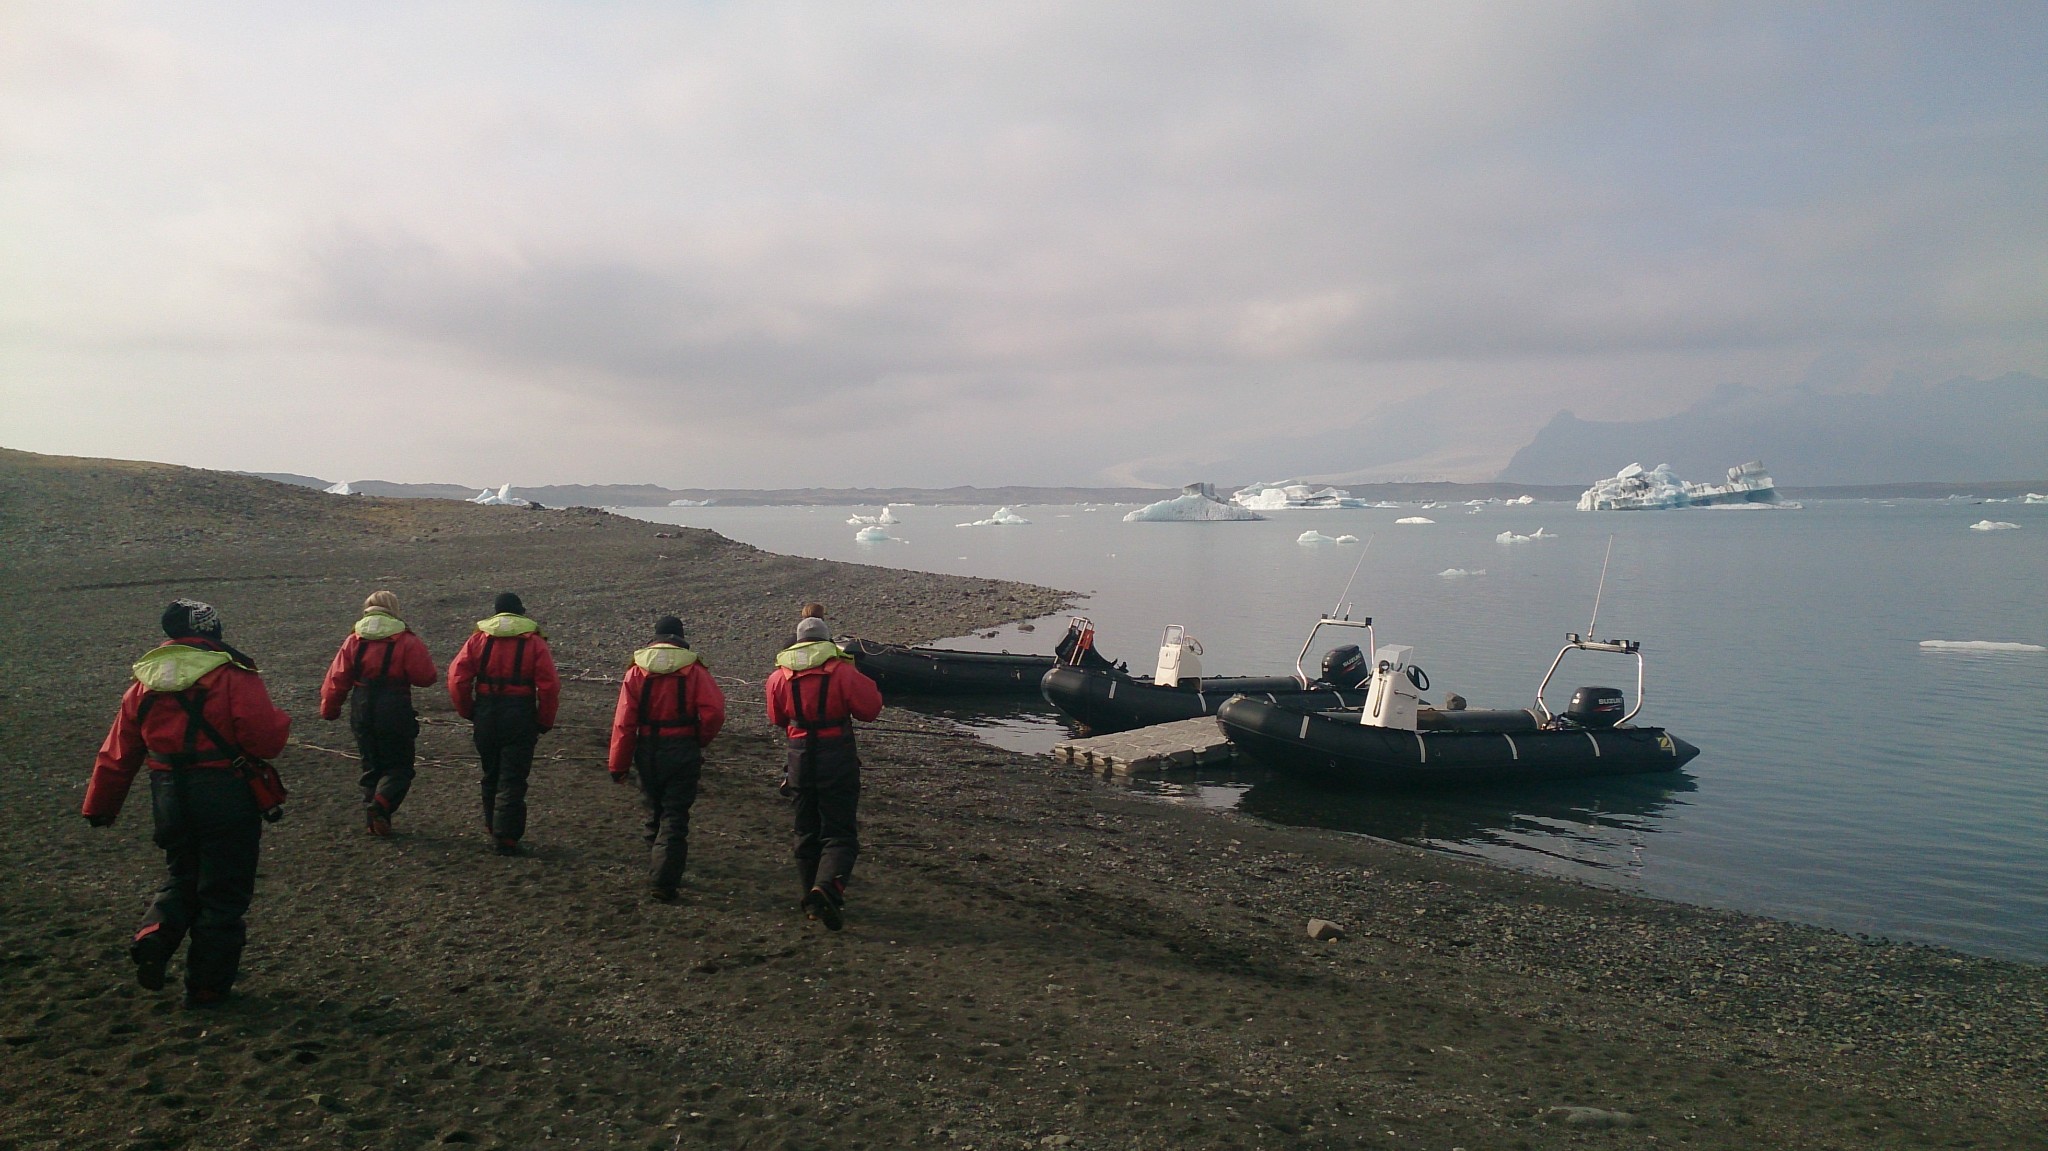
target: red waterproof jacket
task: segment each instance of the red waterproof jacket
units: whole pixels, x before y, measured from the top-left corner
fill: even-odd
[[[779,666],[765,683],[767,717],[773,723],[784,728],[791,740],[800,740],[807,734],[803,721],[810,721],[812,733],[821,738],[841,737],[851,733],[850,719],[866,722],[878,718],[884,702],[877,686],[848,659],[833,658],[816,667],[800,670]],[[801,718],[793,695],[801,691]]]
[[[535,699],[539,726],[544,729],[554,726],[560,695],[560,679],[546,640],[530,620],[502,615],[480,622],[479,629],[470,636],[448,668],[448,690],[455,709],[463,718],[473,718],[476,699],[481,695],[529,696]],[[507,620],[515,621],[515,627],[500,623]]]
[[[656,644],[635,653],[635,661],[623,677],[613,720],[607,770],[618,776],[632,767],[639,740],[644,737],[676,738],[691,735],[700,747],[710,744],[720,731],[725,719],[725,701],[721,690],[701,662],[680,645]],[[689,658],[678,670],[659,670],[683,662],[682,655]]]
[[[257,672],[228,660],[192,678],[189,669],[207,665],[209,653],[225,659],[220,645],[198,637],[184,637],[164,642],[136,665],[137,678],[124,693],[115,719],[97,754],[81,813],[88,817],[111,816],[119,813],[136,773],[146,756],[152,771],[169,771],[174,764],[209,770],[229,767],[233,753],[222,749],[190,720],[183,700],[197,704],[208,724],[243,753],[268,760],[282,752],[289,736],[290,717],[273,704]],[[175,668],[183,662],[187,674]]]
[[[338,719],[351,690],[360,683],[391,681],[419,687],[431,686],[437,680],[437,670],[425,645],[416,634],[407,629],[387,638],[369,639],[353,633],[345,639],[326,673],[321,692],[321,715],[324,720]]]

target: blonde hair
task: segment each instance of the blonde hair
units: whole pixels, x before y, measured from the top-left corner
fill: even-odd
[[[822,603],[810,602],[804,605],[801,618],[824,618],[826,613]]]
[[[364,602],[363,609],[366,613],[374,609],[396,616],[398,612],[398,600],[394,593],[388,590],[378,590],[369,595]]]

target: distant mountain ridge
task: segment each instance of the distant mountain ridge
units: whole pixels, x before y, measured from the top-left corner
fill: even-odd
[[[1718,481],[1726,469],[1749,460],[1762,460],[1782,488],[1915,484],[1977,484],[2048,477],[2048,381],[2020,372],[1985,381],[1959,379],[1943,384],[1897,388],[1884,394],[1827,394],[1805,388],[1773,393],[1732,385],[1721,388],[1686,411],[1660,420],[1598,423],[1561,411],[1499,473],[1498,482],[1584,485],[1636,461],[1647,467],[1669,462],[1675,474],[1692,481]]]

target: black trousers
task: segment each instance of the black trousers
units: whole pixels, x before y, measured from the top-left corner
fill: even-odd
[[[645,816],[644,838],[650,849],[650,886],[673,889],[678,883],[686,867],[690,812],[698,795],[702,766],[701,752],[693,737],[676,740],[641,740],[635,757]]]
[[[354,732],[363,768],[359,782],[366,805],[376,804],[388,813],[395,813],[407,795],[415,777],[417,721],[410,721],[398,732],[381,731],[363,726],[354,727]]]
[[[857,817],[861,764],[852,741],[824,741],[808,751],[801,739],[790,744],[787,762],[789,784],[796,790],[793,851],[801,885],[805,891],[822,881],[845,882],[850,877],[859,852]]]
[[[245,914],[253,898],[262,830],[260,813],[246,783],[227,769],[194,768],[175,771],[150,771],[155,843],[164,850],[169,873],[144,916],[137,938],[154,930],[171,952],[189,935],[190,945],[186,961],[187,990],[225,992],[233,986],[246,939]]]
[[[479,697],[473,718],[473,740],[481,761],[481,795],[485,824],[495,837],[515,841],[523,837],[527,816],[526,798],[531,767],[539,733],[536,708],[530,697]]]

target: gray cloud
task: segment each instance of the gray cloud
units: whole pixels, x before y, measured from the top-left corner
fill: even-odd
[[[0,385],[46,443],[113,433],[77,422],[64,390],[150,370],[137,345],[189,348],[180,379],[208,378],[228,401],[264,374],[245,362],[301,354],[306,388],[325,393],[398,377],[449,413],[506,388],[581,411],[586,431],[549,440],[541,480],[618,479],[602,441],[663,425],[716,430],[681,472],[630,477],[682,483],[1072,481],[1110,475],[1172,480],[1188,470],[1479,475],[1498,467],[1556,408],[1592,398],[1642,417],[1671,414],[1723,382],[1790,388],[1817,363],[1854,362],[1837,387],[1879,388],[1895,375],[2048,370],[2047,16],[2016,8],[1504,5],[984,5],[955,9],[790,3],[698,8],[537,4],[488,14],[366,5],[303,14],[224,4],[169,24],[142,7],[16,14],[0,80],[0,143],[12,160],[0,204],[21,272],[0,286],[0,365],[36,366],[40,385]],[[322,458],[218,461],[367,475],[461,438],[424,420],[412,443],[352,445],[251,428],[247,445],[288,443]],[[787,475],[764,463],[796,406],[875,446],[829,475]]]

